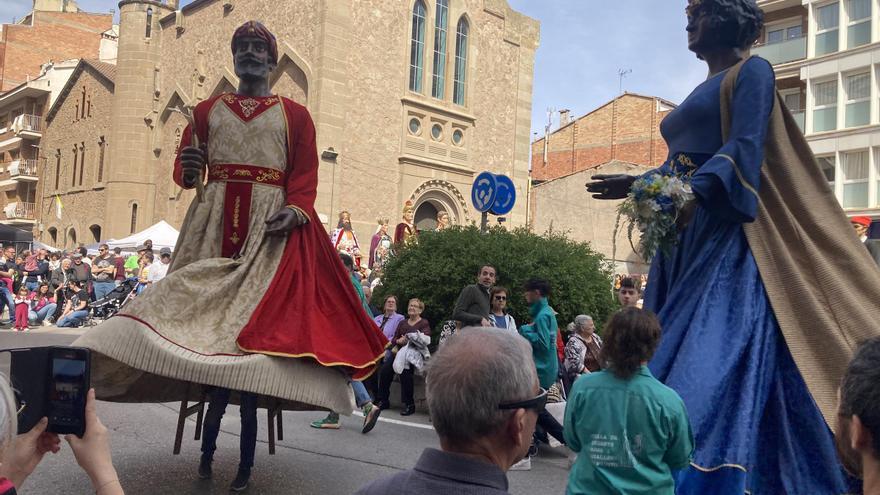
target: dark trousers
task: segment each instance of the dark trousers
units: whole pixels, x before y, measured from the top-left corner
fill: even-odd
[[[555,439],[564,444],[566,444],[563,433],[563,427],[547,410],[542,410],[539,414],[537,420],[537,425],[541,427],[546,433],[554,437]]]
[[[253,468],[257,430],[257,395],[240,391],[240,408],[241,424],[239,469],[248,469]],[[203,456],[213,458],[213,454],[216,449],[216,442],[219,432],[222,418],[229,402],[231,390],[223,388],[214,388],[209,393],[210,397],[209,406],[204,421],[202,447]]]
[[[380,362],[375,372],[362,382],[370,395],[378,400],[378,386],[380,370],[382,365]]]
[[[379,372],[379,384],[377,396],[377,401],[383,404],[389,404],[390,387],[395,373],[393,368],[394,354],[386,358]],[[401,401],[406,406],[414,405],[414,370],[411,368],[405,370],[400,374],[401,394]]]

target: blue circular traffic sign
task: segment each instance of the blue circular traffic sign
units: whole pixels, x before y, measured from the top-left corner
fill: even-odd
[[[472,202],[476,210],[482,212],[487,212],[492,209],[495,203],[496,195],[498,188],[496,176],[489,172],[483,172],[477,176],[472,186],[472,192],[471,196]]]
[[[507,175],[496,175],[497,190],[494,203],[491,209],[491,214],[499,216],[504,215],[510,212],[513,208],[516,198],[516,190],[513,182]]]

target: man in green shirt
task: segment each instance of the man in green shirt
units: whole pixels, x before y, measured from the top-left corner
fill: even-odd
[[[146,245],[141,245],[137,247],[137,254],[130,255],[126,260],[124,264],[124,267],[127,277],[138,277],[140,276],[138,263],[141,257],[146,253],[148,249]]]
[[[564,427],[567,446],[579,454],[570,472],[567,495],[588,494],[629,494],[673,495],[675,491],[673,471],[688,467],[694,447],[694,441],[684,403],[677,393],[654,378],[646,365],[656,349],[660,336],[660,325],[653,313],[629,306],[614,314],[605,331],[602,355],[608,369],[578,377],[568,397]]]
[[[559,363],[556,351],[556,340],[558,329],[555,313],[549,305],[548,300],[551,290],[550,284],[546,280],[534,278],[525,283],[525,298],[529,305],[529,311],[532,318],[532,323],[520,327],[519,332],[531,345],[540,385],[545,390],[549,389],[557,380]],[[548,411],[542,410],[539,414],[537,424],[561,443],[566,443],[563,434],[563,427]],[[536,455],[537,451],[535,444],[528,452],[530,456]]]

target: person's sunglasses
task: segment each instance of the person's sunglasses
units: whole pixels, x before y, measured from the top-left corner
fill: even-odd
[[[494,296],[494,299],[497,300],[502,301],[507,299],[507,297],[505,296]]]
[[[498,409],[504,410],[527,409],[531,409],[539,413],[545,409],[548,397],[548,390],[541,388],[539,394],[535,397],[527,400],[514,402],[504,403],[498,405]]]

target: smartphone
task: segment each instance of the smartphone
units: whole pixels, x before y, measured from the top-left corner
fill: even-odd
[[[88,349],[68,347],[52,347],[49,353],[48,368],[49,374],[46,386],[48,394],[46,402],[46,415],[49,421],[48,431],[60,434],[75,434],[81,438],[85,431],[85,411],[86,399],[90,384],[90,354]]]

